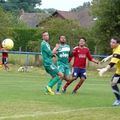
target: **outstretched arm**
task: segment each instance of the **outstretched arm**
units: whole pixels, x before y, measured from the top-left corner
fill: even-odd
[[[109,55],[111,56],[108,56],[105,58],[101,60],[101,62],[105,62],[112,58],[113,55]]]
[[[98,69],[97,69],[99,73],[99,76],[101,76],[111,68],[116,64],[114,63],[111,62],[111,63],[104,68]]]
[[[93,58],[91,61],[97,64],[99,64],[99,61]]]

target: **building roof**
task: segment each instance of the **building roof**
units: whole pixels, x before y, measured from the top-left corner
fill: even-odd
[[[84,9],[79,12],[64,11],[57,11],[59,10],[55,11],[56,12],[51,15],[54,17],[58,17],[62,19],[75,20],[77,20],[82,27],[86,27],[91,25],[93,21],[93,16],[90,15],[89,9],[85,8],[87,9]]]
[[[57,11],[59,10],[55,11],[52,15],[53,16],[59,17],[57,15],[61,16],[61,18],[66,19],[75,20],[76,19],[77,21],[78,17],[77,14],[75,12],[65,11]]]
[[[93,16],[90,15],[90,12],[88,8],[86,8],[84,9],[79,12],[64,11],[60,11],[58,10],[53,13],[51,17],[56,17],[61,19],[65,19],[72,20],[79,22],[80,26],[85,27],[89,27],[93,22]],[[25,13],[22,9],[20,15],[20,20],[21,20],[25,23],[30,27],[36,27],[40,25],[40,23],[44,21],[44,20],[47,21],[50,16],[46,15],[48,14],[40,13]],[[48,19],[45,19],[46,18]]]
[[[41,21],[45,18],[47,17],[47,15],[43,13],[26,13],[22,11],[22,13],[20,15],[19,19],[21,20],[25,23],[30,27],[37,27],[37,26],[40,22]]]

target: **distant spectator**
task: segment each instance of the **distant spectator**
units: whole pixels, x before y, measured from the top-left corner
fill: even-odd
[[[2,46],[1,44],[0,49],[2,52],[2,63],[4,67],[4,68],[7,72],[9,69],[8,64],[7,66],[8,60],[8,50],[6,50],[6,49],[2,47]]]

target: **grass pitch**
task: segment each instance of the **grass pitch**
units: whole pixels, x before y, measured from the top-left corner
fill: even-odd
[[[108,72],[104,77],[99,77],[97,73],[97,71],[89,70],[88,71],[88,77],[84,84],[83,85],[78,91],[77,95],[73,95],[72,92],[73,89],[78,80],[69,86],[66,94],[52,96],[46,95],[44,94],[45,88],[50,78],[50,76],[45,73],[42,69],[38,68],[34,68],[29,72],[24,73],[20,72],[17,72],[16,68],[15,67],[8,72],[7,72],[3,70],[0,70],[0,120],[120,120],[120,117],[119,113],[120,111],[120,107],[113,107],[111,106],[115,99],[110,86],[110,80],[113,73],[112,72]],[[63,84],[65,83],[64,81]]]

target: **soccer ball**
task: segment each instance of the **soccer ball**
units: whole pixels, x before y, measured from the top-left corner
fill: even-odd
[[[2,47],[9,50],[10,48],[11,50],[14,46],[14,44],[13,40],[12,40],[8,38],[6,40],[5,38],[2,42]]]
[[[28,72],[28,67],[26,66],[22,66],[18,68],[18,72]]]

